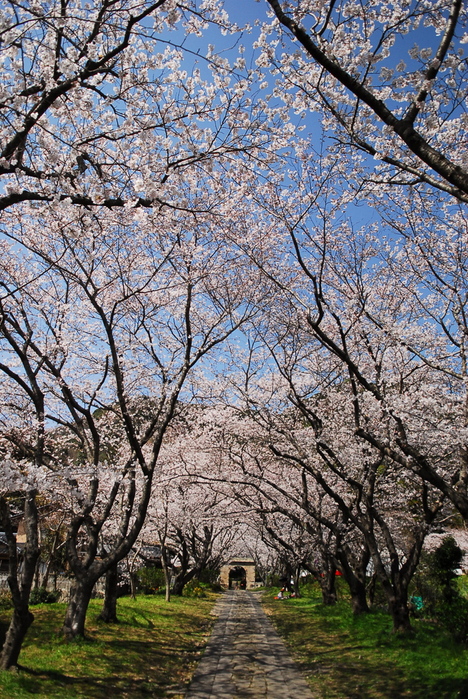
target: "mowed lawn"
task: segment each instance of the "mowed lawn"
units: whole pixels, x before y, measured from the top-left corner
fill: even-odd
[[[32,607],[36,620],[28,633],[19,661],[20,673],[0,672],[0,699],[35,696],[39,699],[49,699],[49,697],[95,699],[119,697],[170,697],[177,699],[182,697],[209,636],[214,620],[210,613],[217,596],[211,592],[204,599],[174,598],[169,604],[160,596],[138,596],[136,600],[121,597],[118,604],[119,623],[110,625],[96,621],[103,601],[92,600],[88,614],[86,640],[68,643],[57,635],[64,618],[65,605],[59,603]],[[8,612],[0,612],[0,619],[3,629],[9,618]]]
[[[349,606],[345,599],[333,607],[324,607],[317,592],[300,599],[274,600],[272,594],[268,593],[263,598],[264,607],[307,679],[317,699],[397,699],[401,697],[416,699],[468,699],[468,648],[454,642],[448,633],[429,621],[414,620],[414,637],[404,638],[391,634],[391,618],[382,610],[354,619]]]

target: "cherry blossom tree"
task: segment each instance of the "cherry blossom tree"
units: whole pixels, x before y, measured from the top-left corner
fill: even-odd
[[[317,532],[317,522],[333,535],[330,571],[340,567],[350,585],[356,612],[366,610],[365,585],[367,568],[370,559],[387,597],[396,632],[411,629],[407,604],[408,587],[417,566],[424,538],[444,507],[444,498],[410,467],[390,458],[385,451],[363,439],[356,429],[356,419],[364,420],[368,432],[388,440],[389,428],[380,404],[363,391],[357,392],[340,363],[320,351],[320,346],[296,318],[296,309],[280,303],[277,311],[271,310],[270,325],[263,331],[276,365],[265,365],[263,344],[256,364],[252,355],[246,365],[250,376],[243,379],[239,374],[232,383],[242,390],[245,407],[216,412],[217,429],[214,444],[221,444],[217,480],[235,488],[236,496],[254,508],[259,492],[262,499],[256,510],[287,517],[310,534]],[[388,399],[402,383],[395,380],[404,375],[405,355],[391,346],[385,348]],[[426,403],[412,426],[427,451],[438,448],[440,433],[421,430],[420,419],[434,420]],[[419,387],[423,396],[428,385],[425,371],[419,377],[410,372],[413,400]],[[317,504],[326,501],[326,510]]]
[[[258,512],[261,522],[261,535],[265,544],[276,552],[277,559],[276,566],[279,571],[280,576],[285,582],[285,587],[297,597],[301,597],[300,584],[301,572],[310,572],[320,584],[322,591],[322,600],[325,605],[333,605],[336,600],[334,543],[333,536],[329,529],[314,528],[309,521],[305,526],[304,521],[291,515],[292,511],[291,502],[287,502],[286,509],[269,503],[262,503],[262,498],[260,493]],[[277,504],[279,499],[278,495],[275,499]]]
[[[43,427],[43,414],[44,404],[36,377],[31,375],[28,396],[18,395],[16,383],[7,373],[1,383],[1,410],[0,457],[2,465],[2,479],[0,489],[0,523],[5,533],[9,553],[8,572],[8,583],[13,604],[13,613],[0,656],[0,668],[5,669],[16,666],[23,640],[34,618],[29,608],[29,598],[40,553],[39,534],[39,518],[37,501],[38,491],[38,481],[30,470],[41,466],[45,447],[45,435]],[[26,537],[26,544],[21,556],[17,546],[14,520],[23,520]],[[27,448],[23,438],[28,433]]]
[[[243,518],[239,516],[238,502],[222,488],[218,488],[209,478],[210,468],[209,464],[210,456],[200,451],[200,445],[205,441],[207,433],[206,409],[203,404],[196,402],[191,404],[179,404],[176,417],[169,431],[160,455],[157,481],[154,486],[154,492],[144,531],[152,531],[167,554],[163,563],[170,574],[172,594],[181,595],[186,585],[203,574],[206,570],[217,571],[231,555],[242,530]]]
[[[310,249],[302,240],[296,251],[304,274],[311,282],[316,311],[303,311],[307,297],[307,286],[287,280],[276,268],[275,273],[281,293],[278,309],[263,333],[284,384],[282,404],[273,394],[269,413],[278,433],[270,437],[271,448],[277,457],[287,460],[311,474],[325,494],[335,502],[344,519],[360,531],[388,599],[396,631],[410,628],[407,607],[408,585],[417,565],[424,537],[442,505],[443,500],[432,485],[448,495],[449,478],[445,478],[444,471],[450,463],[456,474],[464,438],[464,402],[454,395],[442,372],[434,369],[430,360],[429,343],[436,352],[443,349],[436,334],[426,335],[426,362],[418,360],[394,334],[381,330],[401,327],[397,321],[404,307],[401,293],[396,295],[398,280],[378,286],[379,274],[364,274],[366,258],[355,238],[345,237],[342,242],[336,229],[330,244],[330,254],[325,257],[321,245],[322,237],[310,237]],[[412,451],[445,483],[444,489],[412,460],[401,458],[411,438]],[[298,410],[307,427],[286,425],[288,403]],[[316,250],[320,251],[319,276],[307,275]],[[371,324],[358,299],[365,299],[365,309],[374,308],[373,317],[381,322]],[[406,331],[418,338],[420,329],[416,323],[404,325]],[[310,437],[314,434],[315,444],[302,443],[301,433]],[[398,504],[399,485],[404,483],[403,501]],[[411,500],[412,521],[407,518],[408,496]],[[253,394],[252,406],[260,404],[262,399]],[[263,406],[258,412],[259,417],[266,414]],[[375,246],[367,254],[374,255]],[[443,449],[445,459],[439,461]]]
[[[346,187],[345,174],[330,158],[317,164],[303,161],[289,172],[289,181],[272,182],[257,193],[257,217],[263,224],[253,224],[239,245],[277,289],[274,316],[256,342],[266,342],[274,357],[276,345],[285,349],[291,336],[291,366],[304,355],[316,355],[324,363],[324,382],[349,382],[355,397],[355,427],[357,435],[405,469],[410,469],[444,494],[465,518],[467,513],[466,468],[466,283],[466,219],[463,207],[436,200],[431,205],[425,197],[417,197],[407,190],[403,196],[386,197],[387,214],[383,213],[383,225],[372,221],[358,230],[343,210],[352,201],[352,189]],[[377,410],[388,427],[384,441],[368,430],[367,415]],[[307,382],[307,371],[302,371],[300,380]],[[269,331],[277,325],[276,334]]]
[[[162,442],[183,388],[193,369],[253,313],[238,256],[226,242],[223,230],[233,224],[226,207],[222,224],[206,205],[207,213],[195,220],[192,214],[123,209],[101,216],[63,201],[42,220],[35,210],[10,210],[10,243],[2,243],[1,370],[27,406],[36,401],[41,410],[35,419],[43,444],[39,458],[55,491],[62,481],[71,514],[67,537],[67,552],[74,579],[63,631],[70,636],[83,634],[87,604],[95,582],[128,553],[143,525]],[[21,420],[19,429],[6,431],[3,437],[20,446],[26,457],[33,453],[32,435],[29,423]],[[101,552],[100,545],[111,528],[115,534],[112,547]],[[250,276],[252,288],[257,284]]]
[[[34,579],[36,565],[40,552],[38,538],[38,530],[37,491],[33,484],[27,482],[27,478],[21,478],[15,468],[8,468],[8,464],[4,462],[2,489],[0,493],[0,522],[5,533],[9,553],[8,580],[13,606],[13,613],[1,652],[0,659],[0,668],[4,670],[16,665],[24,638],[34,618],[29,609],[29,598]],[[14,484],[21,489],[23,504],[20,511],[25,523],[25,528],[27,540],[20,562],[15,533],[12,521],[15,507],[12,501],[10,490]]]
[[[388,197],[385,208],[381,213],[391,239],[392,231],[398,235],[396,241],[384,240],[378,252],[387,273],[385,283],[392,284],[390,294],[398,293],[401,300],[401,314],[405,321],[390,325],[378,320],[375,314],[369,313],[369,319],[411,352],[420,362],[450,379],[454,391],[466,405],[466,394],[463,387],[466,382],[466,369],[467,365],[466,346],[467,329],[466,324],[466,272],[467,258],[466,235],[467,224],[466,213],[463,206],[451,206],[446,202],[435,200],[430,204],[407,195],[398,197]],[[413,321],[405,332],[406,319]],[[420,331],[416,332],[415,323],[419,323]]]
[[[62,493],[68,517],[67,552],[75,579],[63,632],[70,636],[83,634],[87,603],[97,578],[114,571],[141,534],[165,449],[178,470],[160,492],[158,536],[163,548],[178,546],[182,583],[213,556],[220,501],[254,513],[286,556],[302,560],[283,524],[313,540],[333,598],[332,575],[338,566],[348,580],[357,612],[366,609],[364,583],[369,556],[385,589],[397,629],[408,627],[405,597],[424,538],[446,499],[468,518],[466,355],[466,219],[463,206],[468,196],[465,155],[464,64],[460,47],[466,12],[459,0],[387,5],[379,2],[268,2],[272,19],[259,30],[257,68],[244,73],[242,59],[230,63],[210,47],[202,70],[184,62],[185,36],[202,33],[208,22],[236,32],[216,1],[181,7],[171,0],[154,3],[103,2],[90,8],[72,4],[6,4],[3,13],[3,60],[1,194],[0,370],[5,378],[1,421],[2,456],[32,477],[27,517],[31,530],[31,561],[37,553],[34,492]],[[177,410],[191,398],[218,400],[222,391],[231,409],[194,412],[190,429],[168,432]],[[320,146],[295,134],[294,118],[317,110],[322,118]],[[351,220],[356,192],[377,210],[361,228]],[[268,76],[252,100],[254,81],[272,68],[279,77],[270,97]],[[406,36],[418,37],[406,66],[399,55]],[[207,359],[232,335],[233,352]],[[289,51],[290,34],[303,48]],[[236,332],[254,317],[243,339]],[[2,515],[8,530],[8,508],[4,498]],[[199,483],[211,481],[209,496]],[[181,472],[187,479],[177,492]],[[275,513],[283,527],[273,528]]]
[[[261,493],[262,511],[287,517],[314,539],[317,554],[326,550],[323,583],[325,597],[333,594],[333,575],[338,567],[350,585],[355,613],[367,610],[365,590],[366,574],[370,559],[387,597],[395,631],[406,631],[411,628],[407,604],[408,586],[416,569],[425,536],[443,507],[443,502],[438,492],[430,489],[424,481],[409,470],[405,472],[386,458],[384,454],[364,444],[354,433],[354,396],[346,385],[305,395],[304,383],[300,383],[302,396],[293,379],[300,379],[300,370],[296,364],[297,375],[291,374],[282,392],[280,383],[270,402],[254,413],[254,426],[249,426],[252,416],[237,421],[231,440],[230,459],[238,465],[237,476],[231,474],[231,482],[237,483],[243,498],[255,501],[256,493]],[[375,429],[385,429],[377,415]]]
[[[346,0],[325,2],[267,0],[274,20],[264,23],[257,44],[261,52],[256,64],[278,75],[276,93],[297,115],[318,111],[322,118],[322,126],[337,143],[378,160],[369,176],[370,182],[415,185],[424,184],[448,193],[462,201],[467,202],[468,179],[464,149],[466,134],[466,64],[462,46],[466,41],[466,9],[460,0],[386,4],[380,0],[358,4]]]
[[[360,591],[362,596],[365,579],[365,568],[371,556],[374,569],[384,589],[392,616],[395,631],[404,631],[410,628],[407,605],[408,586],[417,566],[424,538],[442,505],[440,497],[429,490],[424,481],[412,477],[411,473],[404,473],[387,462],[381,453],[362,447],[353,435],[352,421],[348,422],[343,414],[346,409],[346,395],[338,390],[331,413],[326,410],[326,398],[322,395],[315,407],[300,400],[300,413],[309,424],[309,429],[296,428],[288,437],[289,446],[271,446],[275,454],[304,468],[316,481],[325,494],[335,502],[345,523],[360,532],[365,542],[362,560],[365,566],[357,569],[351,589],[358,593],[357,582],[361,583]],[[346,576],[352,571],[351,557],[346,556],[346,550],[337,537],[337,553],[341,546]],[[315,449],[301,439],[301,433],[309,439],[312,431],[315,436]],[[352,413],[352,402],[348,401],[349,419]],[[314,453],[320,458],[314,464]],[[338,404],[342,411],[338,418]],[[360,599],[356,593],[356,603]]]
[[[336,601],[335,576],[337,568],[341,568],[350,587],[355,614],[367,610],[365,587],[369,550],[347,517],[345,522],[335,502],[318,488],[314,479],[305,469],[298,469],[274,454],[271,440],[276,429],[281,429],[269,418],[268,403],[264,401],[252,415],[249,410],[240,411],[232,406],[218,406],[204,412],[196,438],[196,446],[189,467],[192,474],[196,474],[225,498],[226,503],[233,502],[241,522],[257,531],[262,540],[275,554],[275,567],[282,566],[282,574],[295,580],[295,590],[298,594],[300,570],[306,570],[313,574],[321,585],[324,604],[332,604]]]
[[[0,21],[2,76],[0,98],[1,108],[0,175],[2,179],[1,210],[23,201],[50,202],[66,199],[76,204],[106,207],[174,205],[178,184],[170,185],[171,176],[202,160],[209,169],[212,157],[236,152],[247,147],[241,136],[255,133],[264,140],[269,137],[260,127],[263,107],[256,108],[247,96],[248,82],[240,69],[231,68],[226,58],[212,54],[202,41],[191,53],[183,47],[192,34],[200,37],[210,22],[227,27],[226,15],[216,2],[179,4],[173,0],[124,0],[117,2],[103,0],[88,6],[76,1],[21,3],[9,1],[3,4]],[[187,53],[193,58],[188,65],[184,62]]]

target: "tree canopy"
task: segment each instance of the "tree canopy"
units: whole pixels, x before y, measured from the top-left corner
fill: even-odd
[[[460,0],[368,1],[360,4],[346,0],[248,3],[248,23],[240,23],[233,3],[126,0],[27,2],[5,1],[1,14],[0,303],[0,450],[3,472],[0,509],[12,552],[11,492],[23,493],[29,536],[28,564],[21,569],[13,553],[9,564],[16,611],[1,660],[3,668],[15,664],[31,618],[27,605],[39,551],[37,498],[60,504],[73,587],[63,631],[70,636],[83,635],[86,609],[94,583],[112,570],[149,531],[165,551],[178,549],[181,586],[204,565],[219,563],[235,529],[253,551],[274,551],[294,579],[301,567],[322,578],[324,600],[334,601],[334,573],[339,568],[349,585],[356,614],[367,609],[365,577],[371,566],[384,590],[396,631],[409,629],[408,591],[427,534],[444,522],[468,519],[467,274],[466,43],[466,10]]]

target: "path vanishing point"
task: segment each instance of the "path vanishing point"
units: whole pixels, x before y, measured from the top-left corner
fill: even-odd
[[[186,699],[314,699],[311,691],[292,660],[285,646],[265,614],[255,593],[243,591],[227,591],[216,604],[213,613],[218,617],[204,654],[196,670],[191,684],[186,695]]]

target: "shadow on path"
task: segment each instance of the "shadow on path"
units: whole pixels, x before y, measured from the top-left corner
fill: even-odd
[[[291,659],[286,648],[263,611],[256,595],[246,591],[228,591],[217,603],[213,613],[219,616],[203,657],[197,669],[185,699],[314,699],[308,686]]]

